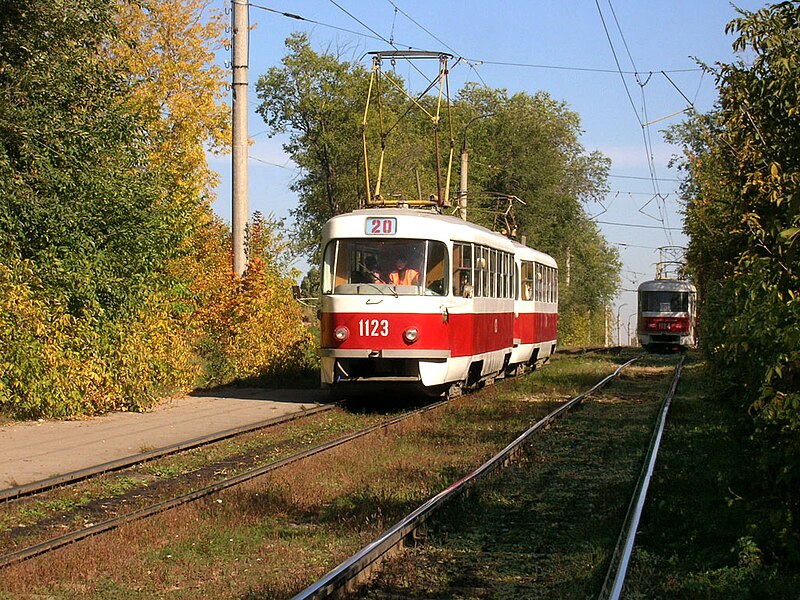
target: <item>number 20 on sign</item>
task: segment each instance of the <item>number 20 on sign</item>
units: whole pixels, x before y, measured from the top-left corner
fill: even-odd
[[[381,218],[377,217],[370,217],[366,219],[365,233],[368,235],[395,235],[397,226],[395,217],[385,217]]]

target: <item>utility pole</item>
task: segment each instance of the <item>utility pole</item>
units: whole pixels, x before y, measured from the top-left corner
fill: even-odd
[[[459,205],[459,215],[462,220],[467,221],[468,165],[469,161],[468,156],[467,135],[467,131],[470,125],[477,120],[480,119],[494,116],[494,113],[488,113],[473,117],[464,127],[463,139],[461,151],[461,161],[460,186],[458,199]]]
[[[468,153],[466,143],[466,134],[465,137],[461,152],[461,166],[460,179],[459,202],[459,215],[462,220],[467,221],[467,196],[468,174]]]
[[[249,0],[232,0],[232,16],[233,20],[232,37],[233,58],[232,113],[232,224],[233,270],[236,275],[241,277],[247,269],[247,261],[245,243],[246,230],[249,219],[248,196],[248,98],[249,24]]]
[[[617,327],[617,342],[619,346],[622,346],[621,331],[620,312],[622,307],[627,306],[624,302],[623,304],[619,305],[617,311],[616,325]]]

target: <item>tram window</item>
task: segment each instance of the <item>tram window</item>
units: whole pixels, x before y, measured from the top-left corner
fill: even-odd
[[[471,297],[474,292],[472,284],[472,248],[471,244],[459,243],[454,243],[453,250],[453,296]]]
[[[485,294],[491,298],[497,297],[497,250],[489,250],[489,283],[488,288]]]
[[[475,261],[474,272],[475,288],[474,293],[475,297],[482,297],[486,296],[486,292],[488,277],[488,261],[486,255],[486,251],[487,249],[479,245],[475,245],[474,249],[475,253]]]
[[[521,299],[525,301],[533,300],[534,296],[534,264],[530,261],[522,261],[521,266]]]
[[[322,292],[326,294],[332,293],[334,288],[334,279],[333,274],[335,271],[335,264],[337,241],[332,241],[326,247],[323,260],[323,271]]]
[[[518,282],[520,279],[520,274],[515,262],[513,255],[509,255],[510,283],[511,288],[510,291],[510,297],[516,299],[517,297]]]
[[[550,300],[551,278],[550,280],[550,267],[543,267],[544,279],[544,291],[543,302],[549,302]]]
[[[505,293],[503,297],[508,298],[514,298],[514,257],[510,254],[504,254],[504,259],[503,264],[504,270],[503,279],[505,286]]]
[[[426,260],[426,269],[424,286],[426,295],[445,295],[447,288],[448,290],[447,274],[449,270],[447,262],[447,250],[444,244],[440,242],[429,241],[428,244]]]
[[[542,265],[535,263],[535,279],[534,283],[535,287],[534,292],[534,299],[539,302],[543,301],[542,300],[543,294],[543,280]]]
[[[434,293],[444,294],[447,287],[447,274],[446,247],[440,242],[427,242],[423,240],[394,239],[390,240],[363,239],[341,239],[331,241],[326,248],[323,261],[323,294],[387,294],[414,295]],[[404,268],[398,271],[399,257],[405,258]],[[426,277],[430,284],[427,288],[422,285]]]
[[[554,269],[554,293],[553,302],[558,302],[559,290],[559,286],[558,269]]]
[[[640,294],[640,306],[642,311],[649,312],[688,312],[689,308],[689,292],[663,291],[642,291]]]
[[[499,275],[499,282],[498,297],[503,298],[507,298],[507,254],[503,252],[500,252],[498,257]]]
[[[542,282],[540,296],[540,302],[547,302],[548,286],[548,278],[547,267],[541,265],[541,280]]]

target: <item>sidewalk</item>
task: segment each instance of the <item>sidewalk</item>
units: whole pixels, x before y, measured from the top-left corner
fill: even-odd
[[[327,393],[322,390],[269,390],[253,388],[228,388],[213,391],[213,395],[200,394],[166,401],[148,413],[115,413],[79,421],[38,421],[13,423],[0,427],[0,490],[18,486],[130,456],[145,450],[153,450],[228,429],[282,416],[310,408],[327,400]]]

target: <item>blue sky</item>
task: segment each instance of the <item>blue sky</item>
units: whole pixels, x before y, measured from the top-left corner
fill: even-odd
[[[635,327],[635,288],[640,282],[654,278],[659,246],[685,246],[686,238],[682,235],[677,173],[668,167],[669,158],[680,150],[665,143],[661,130],[680,121],[689,103],[702,113],[711,109],[716,96],[713,77],[701,74],[694,57],[707,64],[732,61],[731,37],[724,34],[725,25],[738,14],[733,5],[724,0],[517,0],[488,2],[472,0],[258,0],[250,6],[250,106],[249,133],[253,141],[249,154],[249,210],[287,218],[296,201],[288,186],[298,174],[281,147],[285,139],[268,137],[266,125],[256,113],[255,81],[285,55],[284,40],[292,31],[307,31],[315,50],[340,50],[350,60],[371,51],[391,49],[389,39],[400,49],[410,48],[447,52],[467,59],[451,71],[450,86],[453,94],[469,80],[514,92],[546,92],[580,115],[583,132],[581,142],[588,152],[597,150],[613,160],[608,181],[611,192],[602,203],[587,203],[586,212],[594,217],[606,239],[619,248],[623,264],[622,291],[616,301],[613,314],[619,314],[624,338],[626,326]],[[214,210],[229,223],[231,208],[230,156],[209,158],[221,177]],[[745,10],[757,10],[766,3],[741,0],[734,5]],[[412,88],[422,83],[422,76],[407,72]],[[291,19],[266,9],[298,15],[306,20]],[[304,271],[308,265],[300,259],[296,266]],[[231,4],[217,1],[220,11]]]

